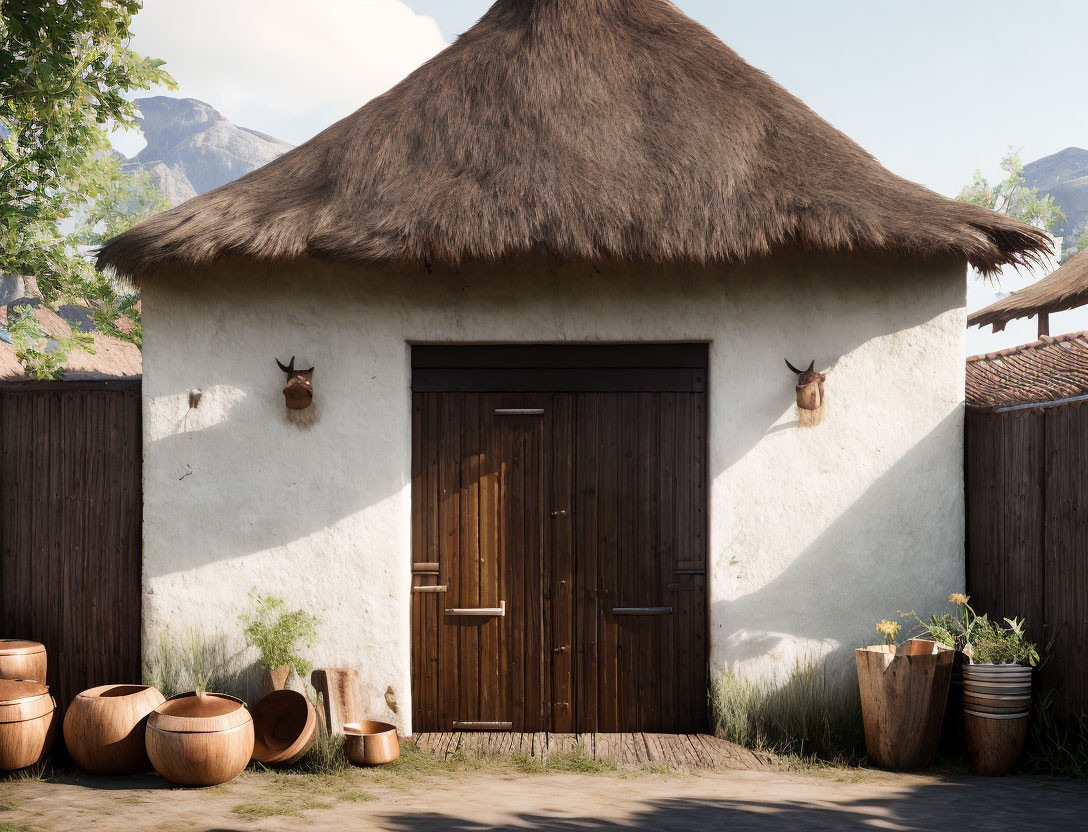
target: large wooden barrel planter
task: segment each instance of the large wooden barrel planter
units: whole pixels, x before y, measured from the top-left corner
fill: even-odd
[[[375,721],[363,721],[355,723],[348,723],[343,726],[345,741],[345,753],[350,762],[359,765],[378,765],[390,763],[399,758],[400,752],[397,730],[392,724]]]
[[[963,702],[966,742],[972,769],[977,773],[992,776],[1004,776],[1017,768],[1022,757],[1027,735],[1031,701],[1032,668],[1015,665],[970,664],[964,667],[964,685]]]
[[[36,681],[18,680],[0,680],[0,770],[9,771],[23,768],[40,762],[49,753],[55,737],[55,704],[46,685]]]
[[[155,687],[141,685],[105,685],[86,690],[75,697],[64,716],[63,733],[68,750],[75,763],[89,773],[107,775],[136,774],[151,769],[145,741],[146,724],[149,714],[166,700]]]
[[[317,711],[307,697],[300,693],[290,690],[277,690],[263,697],[251,710],[254,733],[253,759],[269,765],[286,765],[299,760],[314,743],[317,725]]]
[[[917,769],[932,764],[936,757],[953,665],[955,651],[931,641],[912,640],[897,646],[877,645],[855,650],[867,754],[874,765],[895,770]]]
[[[223,694],[210,693],[204,694],[188,693],[173,697],[155,708],[148,718],[146,733],[147,753],[154,768],[161,776],[179,785],[202,786],[217,785],[231,780],[245,768],[252,756],[254,748],[254,732],[252,718],[243,701]]]
[[[13,680],[29,680],[46,684],[47,657],[46,649],[41,643],[16,639],[0,639],[0,679]]]

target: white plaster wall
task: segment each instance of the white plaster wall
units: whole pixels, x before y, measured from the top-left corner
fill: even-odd
[[[871,258],[794,256],[742,267],[695,269],[514,263],[453,273],[342,271],[299,265],[258,272],[225,265],[214,275],[161,275],[144,289],[144,538],[145,644],[152,645],[162,627],[178,633],[195,627],[237,640],[236,616],[247,608],[249,589],[280,595],[320,617],[319,639],[309,656],[316,665],[357,667],[368,714],[410,728],[410,342],[710,341],[710,586],[712,666],[766,676],[791,669],[797,657],[830,655],[844,668],[852,647],[875,640],[874,622],[899,611],[941,609],[949,593],[963,588],[962,422],[965,266],[904,265]],[[818,428],[799,428],[786,356],[796,365],[815,361],[826,373],[827,414]],[[274,363],[295,354],[299,366],[315,365],[315,404],[293,421],[282,403],[283,376]],[[198,410],[188,409],[188,389],[204,391]],[[390,714],[384,694],[393,689],[400,714]]]

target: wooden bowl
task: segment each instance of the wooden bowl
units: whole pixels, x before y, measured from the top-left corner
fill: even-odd
[[[391,763],[400,757],[399,740],[395,726],[387,723],[374,721],[362,721],[357,723],[345,723],[344,728],[346,757],[353,763],[359,765],[377,765]]]
[[[252,758],[269,765],[285,765],[299,760],[314,743],[317,724],[317,711],[305,695],[292,690],[275,690],[264,697],[251,710],[255,739]]]
[[[44,645],[37,642],[14,639],[0,639],[0,679],[13,680],[30,680],[46,684],[47,657]]]
[[[140,685],[106,685],[89,689],[77,695],[67,710],[63,722],[63,735],[69,752],[76,764],[89,773],[105,775],[135,774],[147,771],[151,766],[146,748],[145,734],[148,715],[166,700],[155,687]]]
[[[155,708],[148,718],[145,737],[148,756],[156,771],[165,778],[179,785],[202,786],[217,785],[231,780],[245,768],[252,756],[254,748],[253,720],[243,701],[223,694],[209,693],[185,693],[167,700]]]
[[[15,770],[40,762],[48,753],[52,746],[56,734],[55,703],[49,694],[47,685],[31,680],[0,680],[0,770]]]

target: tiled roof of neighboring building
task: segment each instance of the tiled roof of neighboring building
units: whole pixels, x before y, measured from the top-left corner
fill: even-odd
[[[998,352],[973,356],[966,360],[966,400],[969,407],[997,408],[1050,403],[1088,396],[1088,332],[1078,332],[1055,337],[1044,336],[1041,340]]]

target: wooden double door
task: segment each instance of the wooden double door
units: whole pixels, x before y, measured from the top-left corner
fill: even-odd
[[[416,730],[617,731],[693,732],[705,728],[707,705],[705,390],[662,389],[631,392],[552,391],[548,392],[426,391],[413,392],[413,724]],[[656,383],[650,387],[687,387],[688,382]]]

